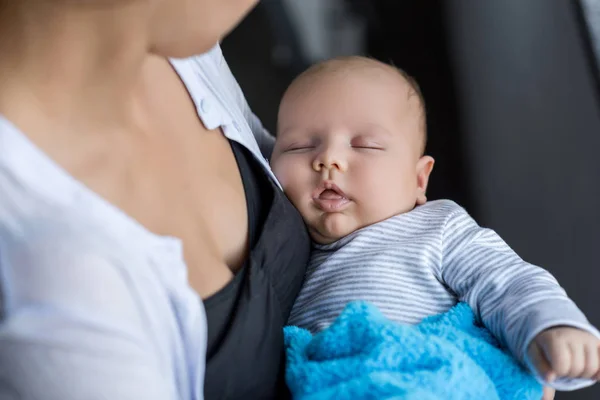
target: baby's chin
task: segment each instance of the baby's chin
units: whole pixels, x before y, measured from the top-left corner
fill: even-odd
[[[309,227],[309,232],[314,242],[321,244],[330,244],[350,234],[361,227],[354,220],[354,219],[341,213],[327,213],[322,215],[316,223]]]

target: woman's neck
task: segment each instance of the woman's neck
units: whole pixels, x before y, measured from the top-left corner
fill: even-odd
[[[131,123],[135,95],[142,81],[142,66],[148,57],[147,26],[150,11],[147,2],[134,0],[120,1],[44,1],[32,0],[6,1],[0,0],[0,99],[0,112],[23,129],[35,131],[43,127],[49,131],[98,133],[122,129]]]

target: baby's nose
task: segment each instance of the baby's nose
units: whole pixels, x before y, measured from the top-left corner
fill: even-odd
[[[335,153],[330,151],[321,153],[313,162],[313,168],[316,172],[320,172],[324,170],[337,170],[344,173],[347,169],[347,163],[344,157],[339,153]]]

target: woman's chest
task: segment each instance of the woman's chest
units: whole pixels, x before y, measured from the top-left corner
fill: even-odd
[[[156,234],[178,237],[183,242],[183,255],[187,265],[189,284],[204,298],[211,295],[230,281],[234,273],[238,271],[247,255],[248,247],[248,217],[243,183],[238,166],[229,141],[220,128],[210,130],[203,125],[186,89],[169,65],[165,64],[163,76],[155,91],[163,96],[148,98],[143,114],[148,132],[131,145],[131,155],[127,171],[129,175],[126,186],[120,194],[121,206],[131,215]]]
[[[248,252],[248,219],[244,188],[238,167],[229,142],[219,131],[205,131],[197,127],[195,136],[181,141],[175,140],[156,147],[147,153],[129,179],[131,183],[120,196],[124,210],[156,234],[177,237],[182,241],[184,257],[187,265],[190,284],[203,297],[209,296],[227,283],[241,266]]]

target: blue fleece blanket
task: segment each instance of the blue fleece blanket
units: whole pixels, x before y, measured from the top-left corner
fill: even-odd
[[[356,302],[348,305],[343,312],[329,328],[313,336],[309,331],[295,327],[286,327],[284,331],[287,356],[286,380],[295,399],[341,399],[474,400],[540,400],[542,396],[542,386],[508,354],[499,348],[497,343],[487,330],[477,325],[472,311],[468,305],[461,303],[446,313],[428,318],[416,326],[402,325],[389,321],[373,306],[363,302]]]

